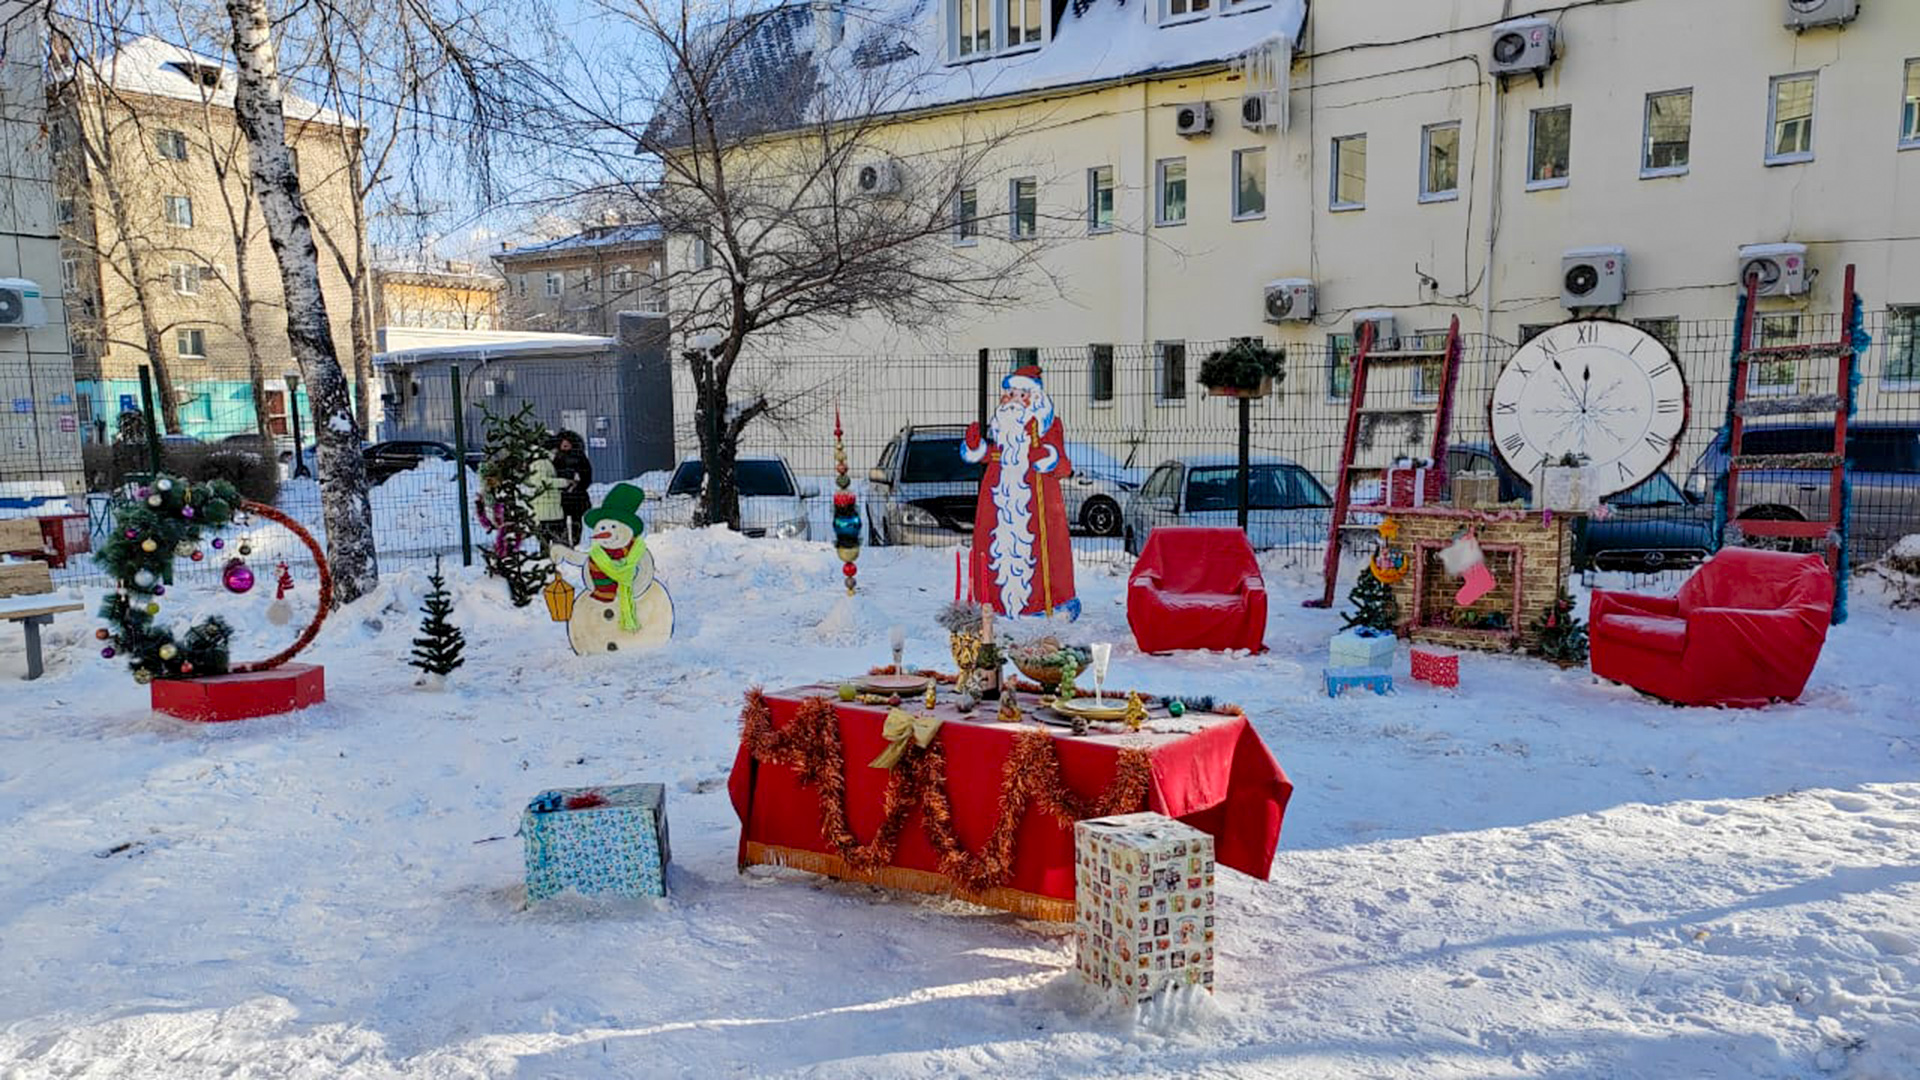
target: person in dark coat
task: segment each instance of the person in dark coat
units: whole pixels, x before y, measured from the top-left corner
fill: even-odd
[[[579,433],[563,429],[557,436],[553,461],[554,473],[561,486],[560,495],[561,507],[566,519],[568,544],[578,547],[583,531],[583,517],[591,504],[589,489],[592,482],[592,466],[584,450],[584,444]]]

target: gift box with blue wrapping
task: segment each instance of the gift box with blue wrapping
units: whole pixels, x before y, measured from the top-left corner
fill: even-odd
[[[1329,668],[1387,668],[1393,662],[1398,640],[1392,632],[1365,627],[1354,627],[1334,635],[1329,644]]]
[[[523,814],[521,829],[525,843],[526,885],[529,904],[569,890],[584,894],[610,894],[632,896],[665,896],[665,871],[670,855],[663,784],[650,783],[550,790],[533,799]]]
[[[1323,683],[1328,697],[1339,697],[1349,689],[1366,689],[1378,695],[1394,693],[1393,675],[1387,669],[1378,668],[1348,667],[1322,669]]]

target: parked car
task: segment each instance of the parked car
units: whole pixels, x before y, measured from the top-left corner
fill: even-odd
[[[1684,568],[1698,564],[1719,547],[1712,531],[1711,510],[1687,495],[1663,469],[1630,488],[1603,499],[1611,511],[1607,518],[1581,518],[1574,528],[1573,565],[1579,569],[1594,567],[1606,570],[1645,571]],[[1465,443],[1448,448],[1449,473],[1493,471],[1498,475],[1501,501],[1531,500],[1531,484],[1508,467],[1485,443]]]
[[[959,542],[971,533],[980,483],[986,463],[968,463],[963,456],[966,427],[957,424],[904,427],[883,449],[877,464],[870,472],[867,511],[870,543],[943,545]],[[1070,442],[1064,444],[1073,473],[1059,485],[1071,529],[1098,536],[1119,536],[1125,502],[1139,485],[1135,472],[1088,443]]]
[[[743,456],[736,460],[735,479],[740,494],[742,531],[746,536],[804,540],[810,538],[810,501],[820,493],[817,481],[796,481],[786,461],[778,456]],[[659,504],[653,509],[653,523],[656,530],[691,526],[705,479],[704,466],[698,458],[691,458],[679,463]]]
[[[1847,440],[1851,485],[1849,551],[1856,562],[1877,558],[1906,534],[1920,532],[1920,422],[1851,422]],[[1828,518],[1828,473],[1824,470],[1743,470],[1734,519],[1814,520]],[[1833,426],[1819,423],[1750,424],[1743,435],[1743,450],[1750,454],[1795,454],[1830,452],[1833,444]],[[1694,465],[1685,483],[1689,494],[1704,504],[1711,504],[1715,488],[1728,469],[1728,433],[1722,429]]]
[[[1124,532],[1127,552],[1139,555],[1153,529],[1162,526],[1236,527],[1238,523],[1238,455],[1202,455],[1169,460],[1156,467],[1126,506]],[[1324,543],[1330,526],[1332,498],[1310,471],[1285,456],[1255,456],[1250,461],[1247,538],[1256,549]]]
[[[363,451],[370,482],[377,485],[396,474],[416,467],[426,460],[455,461],[457,456],[453,448],[446,443],[430,440],[389,440],[368,445]],[[468,467],[477,469],[485,458],[481,452],[469,450],[465,459]]]

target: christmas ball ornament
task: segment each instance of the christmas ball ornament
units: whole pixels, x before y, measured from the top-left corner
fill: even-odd
[[[193,670],[193,664],[189,661],[181,661],[180,670],[183,674],[190,674]]]
[[[158,546],[156,541],[150,538],[141,542],[140,546],[142,551],[149,553],[156,551]]]
[[[152,673],[144,669],[138,669],[133,674],[136,682],[141,685],[147,685],[152,681],[153,677]]]
[[[252,554],[252,548],[250,544],[244,541],[238,546],[238,551],[241,556],[247,556]]]
[[[162,585],[155,585],[152,589],[153,595],[158,596],[165,595],[166,591],[166,587]]]
[[[164,501],[161,495],[155,494],[149,496],[146,500],[148,506],[157,508],[163,505]]]
[[[171,642],[160,646],[157,652],[159,656],[162,660],[172,660],[177,654],[177,649]]]
[[[146,614],[150,615],[156,615],[160,610],[160,605],[156,602],[150,602],[144,606]]]
[[[184,540],[176,544],[175,551],[176,557],[186,557],[192,553],[194,549],[192,542]]]
[[[833,503],[836,508],[843,509],[851,509],[855,504],[855,496],[849,491],[844,491],[835,492]]]
[[[97,640],[105,640],[109,639],[111,635],[109,630],[105,628],[98,628],[95,632],[95,636]]]
[[[190,504],[182,507],[181,511],[182,517],[190,519],[195,516],[195,510]]]
[[[150,570],[142,569],[136,572],[133,579],[136,585],[142,588],[146,588],[152,586],[155,580],[155,576]]]
[[[111,645],[100,649],[100,654],[103,658],[111,659],[116,655],[116,651]]]
[[[225,545],[224,539],[215,537],[211,542],[212,549],[218,550],[223,549]]]
[[[850,578],[854,577],[857,572],[855,567],[852,563],[848,563],[843,566],[843,573],[845,577]]]
[[[251,569],[238,559],[231,559],[223,570],[222,583],[227,590],[236,594],[243,594],[249,591],[255,583],[255,577]]]
[[[191,561],[196,562],[204,561],[204,553],[198,550],[193,550],[189,556]]]
[[[1183,701],[1176,699],[1169,702],[1167,707],[1170,715],[1176,718],[1183,716],[1186,711],[1186,707]]]
[[[136,494],[138,498],[145,499],[151,494],[151,489],[145,486],[141,486],[137,490]]]
[[[154,486],[159,492],[166,492],[171,490],[174,486],[172,480],[164,477],[157,480]]]

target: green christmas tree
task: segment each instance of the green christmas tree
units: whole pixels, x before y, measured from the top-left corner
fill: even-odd
[[[421,636],[413,639],[413,650],[410,665],[435,675],[445,676],[463,665],[464,634],[447,619],[453,609],[453,602],[441,574],[440,561],[436,556],[435,570],[429,578],[431,589],[424,600]]]
[[[1358,580],[1348,594],[1348,602],[1356,609],[1351,614],[1342,612],[1343,630],[1362,627],[1394,634],[1400,619],[1400,609],[1391,588],[1377,577],[1369,565],[1361,569]]]
[[[1564,667],[1571,667],[1585,664],[1589,656],[1588,633],[1585,624],[1573,615],[1574,601],[1563,582],[1555,599],[1531,624],[1531,628],[1538,637],[1537,654]]]
[[[554,570],[532,509],[533,492],[527,483],[534,460],[548,455],[548,436],[545,426],[534,417],[532,404],[526,404],[516,413],[505,417],[485,409],[487,429],[480,475],[483,489],[478,498],[480,519],[493,533],[492,542],[482,551],[488,574],[506,580],[513,605],[524,608],[541,595]]]

